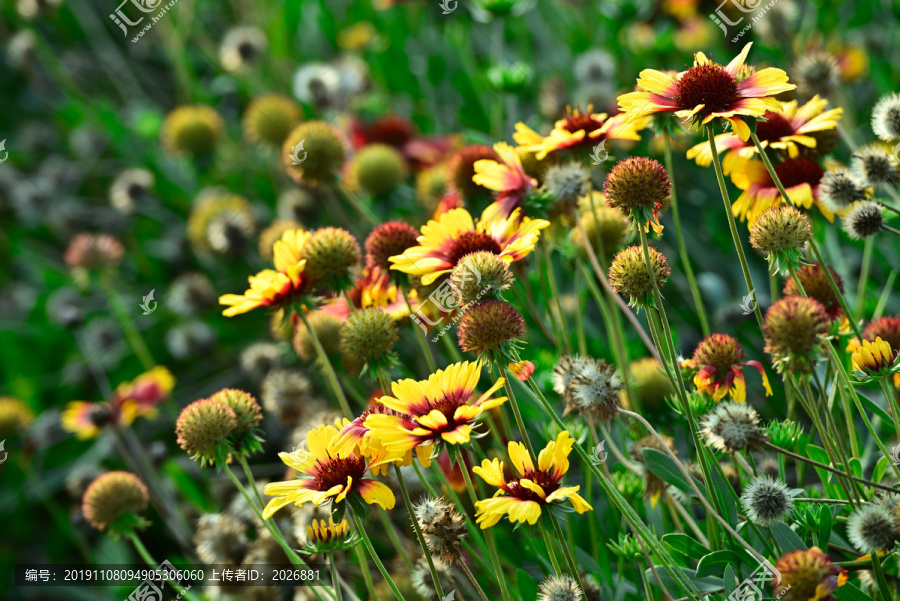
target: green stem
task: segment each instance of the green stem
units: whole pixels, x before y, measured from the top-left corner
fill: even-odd
[[[112,271],[106,271],[100,275],[99,281],[102,289],[106,295],[115,316],[122,328],[129,345],[142,364],[144,370],[150,370],[156,365],[144,340],[135,326],[111,280]]]
[[[260,507],[264,507],[264,502],[256,484],[255,479],[246,458],[242,455],[238,455],[238,461],[242,467],[248,482],[248,485],[251,489]]]
[[[455,562],[463,571],[469,581],[476,590],[482,600],[483,601],[490,601],[472,573],[465,560],[462,556],[459,556]]]
[[[370,600],[378,599],[366,557],[362,547],[355,545],[354,550],[363,578]]]
[[[556,556],[552,543],[550,539],[549,533],[543,523],[539,521],[539,529],[547,549],[548,555],[556,576],[562,576],[562,571],[558,559]]]
[[[327,554],[332,576],[332,584],[335,594],[336,601],[342,601],[342,593],[339,581],[338,573],[333,550]]]
[[[674,170],[669,135],[663,133],[663,145],[665,165],[670,177],[671,184],[670,203],[680,257],[691,292],[700,323],[703,336],[706,337],[710,335],[709,322],[687,250],[684,241],[678,205]]]
[[[305,325],[317,354],[319,361],[331,388],[339,404],[344,415],[348,419],[352,419],[353,415],[346,397],[342,388],[338,380],[337,375],[315,331],[311,326],[307,318],[305,308],[297,306],[296,311]]]
[[[573,352],[573,348],[570,334],[567,327],[565,315],[552,261],[551,251],[549,242],[546,239],[541,241],[544,258],[544,265],[547,272],[547,277],[550,289],[550,295],[554,302],[555,307],[566,350],[570,356]]]
[[[806,463],[815,467],[843,477],[848,476],[845,472],[833,467],[826,465],[793,452],[776,446],[768,441],[762,444],[767,448],[775,452],[794,459],[794,460]],[[852,475],[852,479],[862,484],[888,492],[896,493],[896,489],[869,481]]]
[[[428,365],[429,373],[434,373],[437,369],[437,365],[432,351],[425,338],[425,334],[416,322],[411,319],[409,321],[415,334],[416,338]],[[400,289],[399,293],[402,295],[409,311],[411,317],[414,313],[412,305],[406,290]]]
[[[406,601],[378,556],[364,527],[360,519],[353,508],[348,505],[348,509],[354,520],[356,526],[357,532],[360,536],[369,554],[381,573],[383,578],[399,601]]]
[[[536,462],[537,458],[526,429],[524,423],[520,410],[508,377],[504,378],[504,387],[518,428],[523,438],[524,443],[532,460]],[[503,369],[498,364],[498,371]]]
[[[870,555],[871,558],[873,571],[875,575],[881,597],[882,597],[883,601],[891,601],[892,597],[890,588],[887,583],[878,554],[877,552]]]
[[[158,568],[159,564],[151,555],[135,532],[132,530],[125,533],[126,537],[130,540],[138,553],[146,564],[152,568]],[[185,588],[180,594],[186,599],[193,601],[200,601],[198,597]],[[181,586],[181,584],[166,577],[165,580],[173,586]]]
[[[435,589],[439,599],[444,600],[444,593],[440,583],[439,578],[434,565],[431,553],[427,546],[419,524],[400,468],[395,463],[394,467],[395,475],[399,483],[401,493],[409,516],[412,522],[416,537],[422,550],[426,560],[434,583]]]
[[[577,581],[581,590],[584,591],[585,589],[581,579],[577,564],[569,549],[569,545],[567,545],[560,527],[554,516],[548,516],[550,521],[553,526],[556,536],[573,579]]]
[[[379,506],[378,510],[386,533],[392,545],[395,549],[408,570],[413,571],[414,565],[410,556],[401,541],[394,525],[391,521],[389,516],[383,508]]]
[[[863,253],[861,269],[857,289],[856,307],[855,316],[860,316],[863,314],[866,288],[868,281],[870,267],[874,246],[874,235],[865,239]]]

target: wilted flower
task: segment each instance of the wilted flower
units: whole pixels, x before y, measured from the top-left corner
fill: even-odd
[[[444,497],[433,498],[427,497],[415,505],[415,518],[418,522],[429,551],[447,562],[453,562],[459,559],[462,541],[468,530],[464,516],[459,512],[454,504],[448,503]]]
[[[212,283],[205,274],[198,272],[187,272],[178,276],[172,283],[166,295],[166,304],[174,311],[183,316],[190,316],[195,315],[213,306],[216,301],[216,295]]]
[[[242,561],[250,543],[246,534],[247,527],[243,520],[232,514],[223,513],[203,514],[198,521],[193,537],[193,541],[198,558],[205,563],[214,564],[238,564]]]
[[[243,372],[248,375],[256,379],[261,379],[267,375],[271,370],[281,365],[283,354],[282,349],[276,344],[269,342],[257,342],[247,347],[240,355],[240,365]]]
[[[589,174],[581,164],[576,162],[571,162],[558,165],[554,165],[548,168],[544,176],[544,186],[548,193],[554,197],[562,212],[567,213],[574,209],[580,199],[588,194],[590,183]]]
[[[308,406],[314,404],[315,398],[312,383],[306,375],[299,371],[283,368],[275,368],[268,372],[262,382],[260,395],[267,413],[275,415],[283,426],[294,425],[304,414]]]
[[[773,522],[782,520],[793,511],[793,504],[790,491],[785,483],[768,476],[760,476],[753,479],[746,487],[741,497],[741,501],[748,519],[755,524],[767,526]]]
[[[619,393],[623,383],[614,366],[601,359],[585,359],[577,358],[572,362],[574,368],[566,390],[566,398],[567,404],[564,415],[574,409],[596,416],[601,420],[607,421],[618,415],[619,403]]]
[[[760,448],[768,438],[759,425],[759,416],[753,408],[744,403],[728,402],[716,406],[713,410],[704,417],[701,423],[701,433],[708,444],[716,449],[732,453]]]
[[[802,96],[809,97],[816,95],[829,97],[840,84],[840,68],[834,56],[826,51],[815,50],[800,55],[792,66],[791,72],[798,86],[798,91]]]
[[[266,50],[268,44],[264,32],[256,27],[235,27],[228,30],[224,36],[219,49],[219,60],[224,70],[233,72],[243,67],[250,66],[257,62]]]
[[[130,514],[136,514],[146,509],[149,501],[147,486],[134,474],[122,471],[113,471],[100,476],[90,484],[84,494],[82,504],[82,512],[88,522],[95,528],[102,531],[109,527],[115,528],[119,527],[126,528],[135,527],[136,523],[129,521]]]

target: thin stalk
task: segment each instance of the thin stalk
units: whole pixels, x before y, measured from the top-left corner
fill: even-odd
[[[260,507],[264,507],[264,502],[256,484],[255,479],[246,458],[242,455],[238,455],[238,461],[242,467],[248,482],[248,486],[252,490],[257,501]]]
[[[740,262],[743,275],[749,292],[753,298],[757,298],[746,258],[738,232],[731,203],[725,182],[720,158],[716,146],[713,127],[710,123],[707,127],[707,133],[717,180],[724,205],[731,235]],[[762,329],[763,323],[763,317],[757,303],[754,303],[754,311],[758,324]]]
[[[821,463],[785,449],[776,446],[768,442],[763,442],[763,446],[775,452],[782,454],[795,460],[806,463],[815,467],[835,474],[844,477],[848,476],[845,472],[838,469]],[[859,477],[851,476],[852,479],[862,484],[888,492],[896,493],[897,489],[875,483]]]
[[[111,280],[111,270],[101,274],[99,278],[102,289],[108,300],[116,318],[122,328],[129,345],[142,364],[144,370],[150,370],[155,366],[155,362],[151,355],[145,342],[135,326]]]
[[[578,569],[577,563],[572,555],[564,537],[558,522],[551,514],[549,517],[561,549],[569,569],[571,571],[573,579],[577,581],[581,590],[584,591],[584,586],[581,580],[580,573]]]
[[[708,318],[705,310],[700,292],[685,245],[678,206],[675,177],[669,135],[663,134],[663,145],[665,165],[668,172],[671,184],[670,203],[680,257],[691,292],[704,337],[708,337],[710,333]]]
[[[877,552],[871,554],[872,567],[879,590],[879,592],[884,601],[891,601],[892,597],[891,590],[887,583],[881,564],[881,562]]]
[[[329,564],[331,568],[332,584],[335,594],[336,601],[342,601],[342,595],[337,568],[337,564],[336,564],[333,550],[327,554]]]
[[[132,530],[125,533],[126,537],[130,540],[138,553],[146,564],[152,568],[157,568],[159,564],[151,555],[135,532]],[[180,595],[191,601],[200,601],[198,597],[192,593],[187,588],[181,591]],[[170,579],[166,576],[165,580],[174,586],[176,585],[181,586],[179,582]]]
[[[579,353],[586,357],[588,353],[584,322],[584,299],[581,293],[583,289],[581,285],[581,273],[580,269],[576,269],[574,275],[574,288],[577,292],[576,303],[576,333]]]
[[[475,578],[464,559],[460,555],[455,562],[462,570],[483,601],[489,601],[485,593]]]
[[[315,331],[308,321],[304,307],[297,307],[296,311],[306,327],[315,349],[323,370],[331,388],[346,418],[353,419],[353,415],[346,397],[338,380],[337,375]]]
[[[437,365],[432,351],[425,338],[425,334],[416,322],[410,319],[410,323],[426,361],[430,373],[437,371]],[[413,308],[407,292],[401,288],[400,292],[403,297],[411,317],[413,314]]]
[[[389,516],[385,510],[379,506],[379,512],[382,523],[388,538],[408,570],[412,571],[414,567],[411,557],[403,545],[400,539],[396,529],[391,521]]]
[[[858,280],[855,311],[854,315],[859,316],[863,314],[864,307],[866,286],[867,286],[870,267],[874,246],[874,235],[865,239],[864,244],[863,254],[859,280]]]
[[[573,348],[571,339],[566,322],[564,311],[552,261],[551,249],[549,243],[546,239],[541,241],[541,245],[544,258],[544,264],[547,274],[547,278],[550,289],[550,295],[554,304],[563,337],[565,348],[570,356],[573,352]]]
[[[395,475],[398,480],[404,502],[409,516],[412,522],[416,536],[427,562],[435,587],[439,599],[444,599],[444,593],[439,580],[433,561],[431,553],[427,546],[419,524],[401,471],[398,466],[394,464]]]
[[[348,204],[361,216],[368,226],[375,227],[381,223],[380,219],[373,212],[359,197],[341,182],[335,185],[336,192],[345,199]]]
[[[524,423],[521,413],[508,377],[504,378],[504,387],[518,428],[522,436],[525,445],[533,462],[536,462],[537,458],[526,429]],[[498,365],[498,370],[501,368]]]
[[[539,529],[547,549],[548,555],[556,576],[561,576],[562,572],[561,567],[557,558],[550,539],[549,533],[543,523],[539,522]]]
[[[396,585],[378,556],[364,527],[360,519],[353,508],[348,505],[349,512],[353,517],[357,532],[360,536],[370,556],[375,563],[387,584],[394,594],[398,601],[405,601],[404,597]]]
[[[359,564],[368,595],[370,600],[378,599],[366,557],[365,553],[360,545],[355,545],[354,550],[358,564]]]

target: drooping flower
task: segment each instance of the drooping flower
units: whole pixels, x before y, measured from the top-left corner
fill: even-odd
[[[790,102],[782,103],[780,108],[765,112],[763,116],[765,120],[757,123],[756,133],[763,148],[772,149],[783,153],[789,158],[798,158],[802,148],[816,149],[817,139],[811,133],[836,129],[838,120],[843,112],[842,108],[827,109],[828,99],[816,96],[801,106],[796,100]],[[725,175],[741,170],[746,161],[758,155],[758,151],[752,140],[744,140],[733,133],[726,133],[715,136],[716,147],[719,154],[727,152],[721,163]],[[702,167],[708,167],[712,161],[712,154],[708,142],[701,142],[687,152],[687,159],[694,160]]]
[[[688,124],[706,125],[720,119],[730,122],[733,130],[743,141],[750,138],[750,129],[742,117],[758,118],[768,110],[779,110],[782,104],[773,97],[795,88],[784,71],[776,68],[766,68],[758,71],[744,63],[752,45],[752,41],[744,47],[740,54],[725,66],[712,62],[701,52],[694,54],[694,67],[674,75],[650,69],[641,72],[638,86],[642,91],[625,94],[619,97],[619,104],[630,120],[656,113],[673,113]]]
[[[543,160],[548,154],[564,150],[589,149],[601,144],[606,140],[620,140],[641,141],[638,132],[649,124],[649,120],[630,121],[625,113],[610,117],[607,113],[593,113],[590,105],[585,113],[568,107],[564,118],[556,122],[548,136],[542,136],[521,122],[515,124],[516,132],[512,135],[518,146],[518,150],[523,153],[534,152],[536,160]]]
[[[579,515],[591,510],[591,505],[578,494],[579,486],[561,486],[561,480],[569,470],[568,457],[575,442],[565,429],[539,453],[537,469],[523,443],[512,441],[508,444],[509,456],[517,474],[508,480],[504,477],[504,465],[498,458],[491,461],[485,459],[480,466],[472,468],[486,483],[499,489],[492,498],[476,502],[476,523],[483,529],[494,526],[507,514],[511,522],[536,524],[544,509],[568,500]]]
[[[438,443],[463,444],[469,442],[473,427],[483,412],[503,404],[508,397],[492,397],[493,393],[503,386],[504,378],[499,378],[486,392],[475,400],[474,395],[479,380],[482,366],[481,362],[461,362],[437,371],[424,381],[408,379],[392,382],[392,396],[382,396],[379,401],[398,415],[377,414],[373,413],[366,418],[364,425],[390,452],[389,461],[402,457],[409,451],[422,445],[433,445]]]
[[[351,494],[359,494],[366,503],[379,505],[385,509],[392,509],[395,504],[395,498],[389,487],[383,483],[366,477],[372,465],[379,462],[384,456],[365,456],[357,449],[343,456],[337,453],[334,444],[338,437],[339,430],[350,423],[345,419],[337,421],[335,425],[322,425],[309,431],[306,436],[308,450],[296,450],[290,453],[278,453],[281,460],[299,474],[299,478],[292,481],[269,483],[264,490],[265,495],[273,496],[263,511],[263,518],[268,519],[281,508],[292,503],[301,507],[306,503],[321,505],[331,502],[340,503]]]
[[[708,394],[718,402],[728,394],[739,404],[746,401],[746,385],[742,367],[751,367],[760,372],[767,397],[773,394],[762,364],[757,360],[741,361],[747,356],[741,345],[730,335],[716,333],[702,340],[698,345],[691,359],[682,362],[682,366],[691,370],[698,370],[694,376],[693,382],[698,391]]]
[[[515,209],[520,208],[524,199],[537,185],[537,181],[525,173],[518,151],[504,142],[499,142],[492,147],[500,160],[482,159],[475,161],[474,168],[473,182],[497,193],[495,200],[483,213],[482,219],[489,220],[497,220],[509,218]]]
[[[762,161],[756,160],[747,161],[740,170],[732,173],[732,182],[743,192],[731,206],[735,216],[752,224],[762,212],[771,207],[787,203],[809,210],[814,206],[830,221],[834,221],[834,215],[822,202],[820,187],[825,171],[817,161],[810,158],[801,157],[787,159],[775,165],[774,169],[790,199],[784,199]]]
[[[776,569],[781,578],[773,577],[773,593],[785,601],[808,601],[813,598],[819,601],[834,601],[832,592],[847,582],[847,572],[832,563],[827,554],[817,547],[813,547],[807,550],[798,550],[783,555],[776,564]]]
[[[249,277],[250,288],[242,295],[226,294],[219,298],[220,304],[228,306],[223,312],[224,316],[229,317],[247,312],[262,307],[272,307],[281,308],[308,291],[309,277],[305,272],[306,260],[300,258],[301,250],[310,236],[309,232],[299,229],[286,232],[273,248],[275,270],[267,269]]]
[[[515,209],[507,219],[489,219],[484,216],[476,223],[466,209],[453,209],[422,226],[417,246],[411,247],[401,254],[390,258],[391,268],[408,274],[421,277],[422,284],[429,285],[442,275],[450,272],[464,256],[477,251],[487,251],[498,255],[507,262],[519,261],[533,250],[542,230],[550,225],[547,220],[522,217],[520,209]]]

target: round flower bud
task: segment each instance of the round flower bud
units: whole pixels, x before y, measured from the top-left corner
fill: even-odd
[[[467,255],[458,261],[450,276],[450,283],[459,304],[463,306],[476,302],[493,298],[499,298],[502,292],[510,287],[514,278],[507,262],[495,254],[487,251],[478,251]]]
[[[22,401],[16,398],[10,397],[0,397],[0,439],[22,435],[34,418],[34,412]]]
[[[763,331],[766,343],[765,351],[773,356],[775,366],[779,372],[786,371],[790,373],[809,373],[822,351],[825,339],[830,330],[831,322],[823,306],[814,299],[797,296],[791,296],[780,299],[770,307],[765,317]]]
[[[390,191],[407,178],[407,167],[403,156],[394,148],[385,144],[371,144],[362,148],[353,158],[350,163],[350,175],[353,181],[362,189],[371,195],[380,195]]]
[[[167,153],[176,156],[193,156],[202,154],[212,150],[225,132],[225,122],[216,110],[209,106],[204,105],[179,106],[167,115],[162,125],[160,135],[163,148]]]
[[[264,94],[254,98],[244,111],[242,125],[245,138],[252,143],[261,143],[275,147],[280,147],[288,135],[298,124],[302,116],[300,105],[290,97],[279,94]]]
[[[854,203],[843,216],[843,229],[851,239],[857,240],[867,238],[877,233],[882,229],[883,223],[882,209],[878,203],[871,201]]]
[[[336,129],[325,121],[309,121],[299,125],[288,134],[282,146],[282,165],[289,176],[297,183],[323,184],[333,182],[345,159],[345,148],[344,143]]]
[[[663,210],[668,206],[671,188],[671,181],[665,168],[657,161],[644,157],[631,157],[616,164],[607,176],[604,186],[604,193],[609,207],[617,208],[630,215],[636,208],[654,211]]]
[[[272,262],[274,255],[274,243],[281,239],[283,235],[286,231],[304,228],[300,222],[290,219],[276,219],[268,226],[260,232],[258,243],[258,250],[261,257],[268,262]]]
[[[838,587],[841,580],[847,577],[841,574],[841,568],[833,564],[828,556],[817,547],[813,547],[807,550],[798,550],[786,554],[779,559],[776,565],[777,573],[781,575],[781,580],[777,583],[773,577],[773,594],[784,601],[806,601],[817,598],[823,601],[830,601],[834,599],[831,593]]]
[[[765,210],[750,226],[750,241],[752,246],[761,252],[768,253],[786,250],[802,250],[812,237],[812,230],[808,218],[795,208],[787,205],[781,205]]]
[[[466,352],[471,352],[479,356],[486,355],[493,359],[503,346],[514,343],[525,334],[525,323],[523,318],[515,308],[507,302],[499,300],[487,300],[470,307],[465,313],[460,321],[458,332],[458,340],[460,348]]]
[[[873,131],[880,139],[886,142],[893,143],[900,140],[900,94],[892,93],[881,97],[874,107],[871,120]]]
[[[543,182],[546,191],[555,198],[558,205],[562,212],[567,212],[577,206],[578,200],[588,194],[590,182],[589,175],[581,164],[574,162],[549,167],[544,175]]]
[[[334,314],[326,311],[311,311],[306,317],[311,328],[318,338],[327,356],[332,357],[338,355],[340,351],[339,342],[339,333],[343,324],[340,318]],[[293,346],[299,357],[305,360],[310,360],[317,357],[316,350],[309,332],[305,324],[299,322],[293,342]]]
[[[305,272],[309,278],[313,287],[319,287],[329,285],[336,288],[341,287],[349,277],[349,270],[360,263],[360,248],[358,242],[348,231],[341,228],[325,227],[314,231],[300,250],[300,258],[306,260]]]
[[[399,338],[398,328],[392,317],[380,309],[372,307],[352,312],[347,318],[340,330],[339,345],[343,356],[354,364],[372,363],[376,365],[387,361],[395,343]]]
[[[729,402],[716,405],[714,409],[703,418],[701,425],[701,433],[709,445],[719,450],[731,453],[758,448],[768,439],[759,424],[760,417],[753,408],[744,403]]]
[[[891,511],[882,505],[873,504],[862,507],[850,515],[847,531],[849,539],[857,550],[865,554],[869,554],[890,549],[898,537],[898,528]]]
[[[258,426],[262,419],[262,410],[254,397],[248,393],[237,389],[229,389],[225,388],[212,395],[209,400],[219,402],[227,406],[234,412],[237,424],[235,431],[236,434],[243,434]]]
[[[572,578],[565,574],[557,576],[551,576],[546,579],[540,584],[539,589],[538,601],[581,601],[582,597],[582,592],[577,584]]]
[[[791,513],[793,506],[790,491],[785,483],[768,476],[760,476],[753,479],[745,489],[741,497],[741,501],[748,519],[755,524],[766,526],[775,521],[779,521]]]
[[[477,160],[491,160],[499,162],[500,158],[492,148],[486,145],[471,145],[463,148],[454,155],[448,164],[447,170],[449,183],[453,189],[466,199],[471,199],[488,195],[490,191],[482,186],[473,182],[472,179],[475,174],[474,165]]]
[[[146,486],[138,477],[131,473],[123,471],[113,471],[100,476],[90,484],[83,495],[82,504],[82,512],[86,520],[95,528],[102,531],[111,525],[124,514],[138,513],[146,509],[149,501],[149,494]]]
[[[855,202],[867,199],[867,189],[850,170],[844,167],[838,167],[824,174],[820,182],[819,192],[823,205],[832,212],[839,213]]]
[[[671,273],[665,257],[654,248],[649,247],[650,262],[652,267],[652,275],[646,264],[642,247],[634,245],[622,250],[614,258],[610,267],[608,276],[610,285],[614,291],[630,298],[629,304],[640,306],[646,304],[652,300],[653,290],[653,278],[655,278],[658,287],[662,288]]]
[[[365,241],[366,263],[368,267],[379,267],[383,270],[388,271],[392,265],[388,259],[393,256],[401,255],[408,249],[418,245],[419,232],[407,223],[400,221],[389,221],[374,228]]]
[[[885,186],[893,186],[900,183],[900,172],[898,172],[898,159],[890,151],[889,147],[880,143],[872,143],[858,149],[852,156],[852,164],[856,173],[865,184],[872,187]]]
[[[830,285],[824,272],[818,264],[801,266],[796,272],[797,277],[800,281],[807,296],[820,302],[828,315],[832,320],[843,314],[838,298]],[[795,279],[786,280],[783,290],[783,296],[795,296],[800,294]],[[844,289],[842,279],[833,268],[827,267],[841,294]]]
[[[609,256],[621,247],[629,239],[630,226],[627,218],[621,210],[597,203],[596,209],[583,211],[579,217],[585,233],[594,251],[599,254],[601,248],[603,254]],[[586,252],[587,247],[581,233],[581,228],[573,228],[570,235],[573,243],[580,249]]]
[[[215,456],[216,446],[225,441],[238,427],[238,423],[235,411],[221,402],[209,399],[201,399],[190,404],[183,409],[176,422],[176,429],[177,441],[180,447],[189,454],[192,459],[201,461],[201,465],[206,462],[213,463]]]

